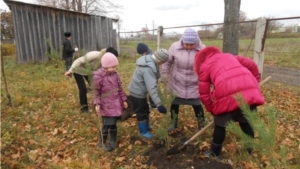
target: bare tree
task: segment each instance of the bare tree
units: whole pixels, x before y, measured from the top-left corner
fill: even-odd
[[[236,55],[238,54],[239,42],[239,15],[241,0],[224,0],[225,6],[224,24],[223,43],[223,52],[228,52]]]
[[[37,3],[43,5],[74,11],[79,12],[92,14],[99,15],[106,15],[104,16],[111,15],[116,15],[122,7],[122,6],[119,5],[113,2],[113,0],[36,0]]]
[[[1,22],[1,40],[8,39],[14,39],[15,35],[14,37],[14,30],[12,17],[12,13],[9,11],[1,10],[0,8]]]

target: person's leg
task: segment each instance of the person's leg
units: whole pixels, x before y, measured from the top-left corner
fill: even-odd
[[[89,76],[83,76],[85,80],[86,80],[89,85],[92,85],[89,83],[92,83],[88,80],[90,80]]]
[[[171,113],[170,111],[171,115],[171,125],[168,130],[170,132],[175,130],[178,126],[178,119],[179,105],[175,104],[172,104],[170,109]]]
[[[204,113],[203,109],[201,105],[194,105],[192,106],[197,120],[198,126],[198,128],[199,130],[204,127],[204,122],[205,120]]]
[[[148,128],[147,120],[149,116],[150,110],[149,111],[149,106],[146,98],[136,98],[132,96],[130,97],[132,102],[133,107],[133,111],[136,113],[136,117],[138,122],[138,126],[140,133],[143,137],[150,138],[154,137],[152,136],[154,135],[147,130]]]
[[[66,70],[67,72],[70,68],[72,64],[73,60],[73,58],[71,57],[67,57],[69,58],[65,58],[64,57]]]
[[[203,153],[207,157],[219,157],[221,153],[222,147],[222,145],[225,139],[226,129],[227,128],[215,125],[213,135],[213,141],[212,139],[211,149],[208,151]]]
[[[100,131],[99,134],[99,140],[98,147],[101,147],[102,149],[103,145],[105,145],[107,139],[109,126],[107,125],[103,125],[102,130],[102,134]]]
[[[113,125],[111,125],[110,128],[110,145],[112,148],[113,149],[117,148],[116,147],[117,139],[116,141],[117,135],[117,124]]]
[[[254,138],[254,131],[252,127],[248,121],[245,117],[242,112],[238,112],[240,113],[239,116],[240,116],[238,122],[239,120],[239,123],[241,130],[251,138]],[[252,147],[251,149],[250,145],[245,145],[246,147],[247,152],[250,154],[252,154]],[[255,112],[257,111],[256,106],[250,106],[250,110]]]
[[[79,92],[79,97],[80,101],[81,109],[82,112],[87,113],[88,111],[87,94],[86,84],[85,83],[84,78],[83,76],[76,73],[74,73],[74,75],[77,85]]]
[[[244,133],[248,135],[250,138],[254,138],[254,133],[253,129],[248,122],[244,123],[241,123],[239,122],[240,127]],[[246,149],[249,154],[252,154],[252,149],[251,147],[247,147]]]

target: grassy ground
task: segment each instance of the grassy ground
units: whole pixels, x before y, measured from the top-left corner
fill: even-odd
[[[14,56],[4,57],[4,64],[9,92],[12,98],[13,107],[8,107],[3,81],[1,81],[1,168],[51,168],[55,169],[68,168],[151,168],[143,163],[148,159],[141,154],[150,147],[146,146],[152,141],[142,140],[131,143],[131,136],[138,136],[137,128],[135,119],[129,119],[118,124],[119,130],[118,138],[119,142],[117,150],[111,153],[107,153],[97,147],[98,137],[98,118],[92,108],[88,114],[80,114],[79,107],[78,91],[74,79],[68,80],[64,78],[64,65],[62,61],[57,65],[53,63],[35,64],[24,64],[18,65]],[[300,88],[277,83],[270,82],[261,87],[266,99],[266,105],[259,108],[260,116],[264,119],[266,115],[265,107],[271,106],[280,111],[277,117],[276,144],[275,151],[284,147],[288,150],[283,154],[287,159],[280,164],[288,168],[300,168],[300,162],[300,119],[299,115],[300,101]],[[263,166],[272,168],[271,158],[262,155],[259,150],[255,150],[252,158],[244,159],[236,155],[239,148],[236,136],[228,132],[223,151],[223,158],[234,167],[242,166],[246,168],[259,168]],[[180,109],[180,118],[179,123],[189,138],[196,132],[196,123],[191,107],[185,106]],[[126,92],[134,67],[135,56],[125,56],[120,57],[120,64],[118,71],[123,82],[123,86]],[[162,116],[156,110],[152,110],[151,117],[154,132],[161,127]],[[210,128],[202,137],[197,139],[200,149],[206,148],[211,139],[212,130]],[[212,120],[211,114],[205,113],[207,122]],[[283,155],[274,153],[274,159],[279,158]],[[170,119],[168,115],[165,119]]]

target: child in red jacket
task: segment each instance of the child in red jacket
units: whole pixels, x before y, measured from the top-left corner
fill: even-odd
[[[239,56],[235,56],[229,53],[222,53],[218,48],[210,46],[203,49],[196,54],[194,69],[199,78],[199,92],[201,101],[205,106],[207,111],[212,113],[214,116],[214,129],[211,150],[205,153],[206,156],[218,157],[220,155],[222,148],[222,143],[225,141],[226,125],[228,121],[233,120],[238,122],[243,132],[253,138],[254,136],[254,131],[244,116],[235,97],[236,95],[241,94],[245,102],[249,105],[251,110],[256,110],[256,107],[264,104],[264,98],[260,90],[259,85],[260,77],[258,69],[254,61],[248,58]],[[213,86],[213,91],[209,90],[211,85]],[[252,149],[247,149],[250,154]]]

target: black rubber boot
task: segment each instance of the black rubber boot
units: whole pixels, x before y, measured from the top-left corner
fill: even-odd
[[[102,131],[102,135],[101,137],[101,132],[99,132],[99,138],[98,147],[102,148],[103,143],[105,145],[107,139],[108,133],[107,129],[106,131]],[[102,139],[103,136],[103,141]]]
[[[82,105],[80,109],[81,113],[88,113],[88,106],[86,105]]]
[[[110,132],[110,145],[112,148],[112,150],[116,148],[116,144],[117,142],[116,143],[117,138],[116,140],[117,136],[117,129],[111,129]]]
[[[168,132],[171,132],[175,130],[178,126],[178,114],[174,113],[171,112],[171,125],[168,129]]]
[[[211,150],[209,150],[203,153],[205,157],[218,158],[220,158],[220,156],[222,148],[222,144],[218,144],[212,143],[211,146]]]

